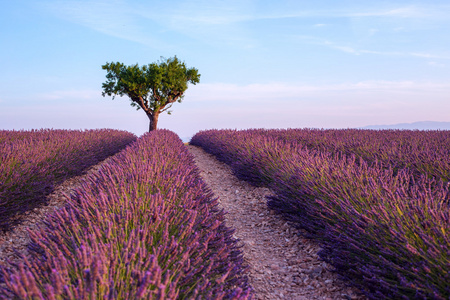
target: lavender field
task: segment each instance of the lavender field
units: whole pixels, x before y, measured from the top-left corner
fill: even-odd
[[[253,184],[270,187],[276,194],[268,202],[268,207],[278,212],[308,236],[321,243],[323,250],[319,253],[322,259],[332,264],[341,276],[372,299],[448,299],[450,295],[450,236],[449,178],[450,164],[450,131],[346,130],[271,130],[255,129],[251,130],[211,130],[198,132],[189,143],[201,147],[232,167],[237,177],[247,180]]]
[[[202,180],[191,155],[178,137],[172,131],[158,130],[144,135],[102,164],[100,170],[92,174],[68,196],[67,205],[50,216],[40,230],[30,231],[31,241],[28,256],[22,257],[22,263],[11,262],[12,268],[0,267],[3,283],[0,287],[0,297],[10,299],[213,299],[251,299],[251,290],[247,283],[242,255],[232,236],[233,231],[225,226],[223,212],[218,210],[217,201]]]
[[[79,175],[89,167],[99,162],[109,156],[118,152],[130,143],[136,140],[136,135],[124,131],[104,129],[83,131],[75,130],[43,130],[19,131],[0,130],[0,231],[6,231],[12,226],[18,223],[26,212],[31,210],[46,202],[46,196],[53,191],[54,186],[73,176]]]
[[[0,266],[0,299],[252,299],[253,293],[248,281],[241,251],[232,237],[233,231],[224,224],[224,213],[218,209],[216,200],[201,178],[192,156],[175,133],[165,130],[153,131],[138,138],[128,132],[111,130],[70,131],[64,130],[35,130],[31,131],[0,131],[0,213],[0,227],[5,232],[26,217],[26,212],[45,203],[46,197],[56,185],[73,176],[80,175],[89,167],[109,157],[101,166],[68,195],[66,206],[49,215],[40,229],[31,231],[28,255],[21,257],[20,263],[9,262],[10,267]],[[255,129],[251,130],[210,130],[197,133],[190,143],[201,147],[232,167],[236,176],[253,184],[271,188],[276,194],[268,200],[268,209],[274,210],[308,236],[322,244],[321,258],[332,265],[345,281],[359,289],[370,299],[448,299],[450,295],[450,237],[449,176],[450,168],[450,135],[449,131],[347,130],[324,130],[306,129],[272,130]]]

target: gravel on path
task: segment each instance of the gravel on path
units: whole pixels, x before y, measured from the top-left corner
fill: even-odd
[[[219,204],[225,211],[226,224],[235,230],[234,237],[240,240],[245,261],[249,268],[249,281],[255,292],[255,299],[367,299],[355,289],[347,286],[336,274],[331,272],[332,267],[319,259],[317,254],[320,249],[318,244],[301,236],[297,230],[284,221],[272,211],[268,209],[266,197],[272,194],[268,188],[255,187],[236,178],[233,174],[229,166],[219,161],[199,147],[188,145],[189,152],[194,155],[195,162],[201,172],[201,176],[219,200]]]

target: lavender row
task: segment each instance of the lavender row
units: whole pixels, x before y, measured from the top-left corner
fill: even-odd
[[[370,164],[355,156],[336,155],[327,151],[309,150],[297,142],[288,143],[264,130],[237,131],[233,130],[210,130],[197,133],[191,140],[191,144],[199,146],[231,165],[237,176],[258,185],[265,185],[272,188],[276,195],[267,201],[269,208],[277,211],[298,227],[306,230],[308,237],[316,239],[322,244],[323,249],[319,254],[324,261],[330,262],[349,283],[357,287],[371,299],[448,299],[450,295],[450,235],[450,213],[448,184],[423,176],[417,179],[412,172],[406,169],[393,170],[377,164]]]
[[[132,142],[136,140],[136,135],[125,131],[103,129],[101,130],[42,130],[27,131],[0,131],[0,230],[5,231],[21,220],[25,212],[33,209],[46,201],[46,196],[53,191],[54,186],[68,178],[80,174],[89,167],[116,153]]]
[[[450,131],[386,130],[372,130],[350,129],[345,130],[329,129],[325,130],[315,129],[291,129],[287,130],[267,130],[266,133],[289,143],[300,143],[308,148],[333,153],[341,153],[348,156],[355,155],[362,158],[370,164],[377,162],[396,171],[401,169],[408,168],[418,178],[423,174],[429,177],[434,177],[446,181],[450,181]]]
[[[233,231],[225,226],[223,212],[217,208],[217,201],[202,180],[191,156],[179,138],[171,131],[159,130],[144,135],[129,147],[108,160],[99,171],[83,182],[81,186],[72,193],[67,206],[50,217],[42,230],[31,232],[30,256],[25,258],[25,262],[9,270],[2,269],[7,288],[0,288],[0,296],[24,299],[251,299],[251,290],[247,283],[242,255],[232,236]]]

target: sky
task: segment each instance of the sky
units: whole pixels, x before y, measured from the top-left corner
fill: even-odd
[[[446,0],[370,0],[276,0],[150,0],[146,1],[104,0],[0,0],[2,8],[0,12],[0,129],[33,129],[45,128],[78,129],[111,128],[130,131],[139,136],[148,130],[148,120],[144,112],[131,107],[128,97],[102,97],[102,83],[106,81],[106,71],[100,67],[107,62],[146,65],[175,55],[189,67],[196,67],[201,75],[199,85],[189,85],[182,103],[174,103],[171,115],[162,114],[157,127],[170,129],[182,137],[190,137],[200,130],[228,128],[350,128],[370,125],[431,121],[450,122],[450,2]]]

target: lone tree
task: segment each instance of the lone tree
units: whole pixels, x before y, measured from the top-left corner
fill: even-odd
[[[150,121],[149,131],[156,130],[159,114],[166,111],[170,114],[169,110],[175,101],[181,102],[188,87],[188,82],[194,84],[199,83],[200,75],[197,69],[193,68],[187,68],[184,62],[179,61],[176,56],[172,58],[166,59],[161,57],[161,61],[140,67],[137,64],[128,66],[118,62],[113,62],[102,65],[102,69],[107,70],[107,81],[102,84],[103,91],[102,96],[106,95],[114,97],[117,95],[122,96],[127,95],[131,100],[131,106],[144,110]]]

